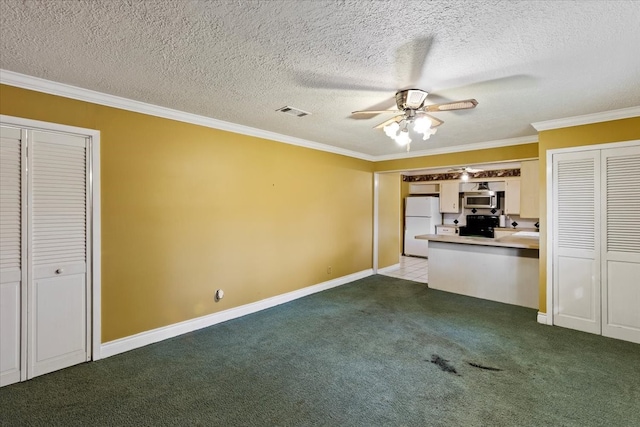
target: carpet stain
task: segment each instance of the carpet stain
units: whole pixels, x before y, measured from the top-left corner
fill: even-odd
[[[469,365],[477,368],[492,371],[501,371],[503,370],[498,368],[486,366],[479,364],[471,362],[468,362]]]
[[[431,362],[435,364],[443,371],[452,373],[457,374],[456,370],[453,366],[448,363],[448,361],[442,358],[438,355],[432,355]]]

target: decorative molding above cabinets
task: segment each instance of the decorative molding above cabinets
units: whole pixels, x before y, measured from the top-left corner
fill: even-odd
[[[462,172],[456,172],[452,173],[443,173],[419,175],[403,175],[402,178],[404,182],[419,182],[442,181],[461,180]],[[472,173],[469,173],[469,179],[499,178],[520,177],[520,168],[516,169],[508,169],[490,170]]]

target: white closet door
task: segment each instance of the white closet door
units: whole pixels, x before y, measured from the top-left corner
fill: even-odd
[[[602,180],[603,208],[602,229],[606,230],[602,245],[602,335],[640,343],[640,146],[602,150]]]
[[[85,138],[63,134],[32,131],[29,143],[29,175],[30,179],[29,226],[30,267],[29,292],[30,318],[29,323],[28,377],[30,378],[88,360],[87,327],[87,208],[87,184],[86,180],[87,160],[87,142]]]
[[[22,354],[21,350],[22,282],[23,271],[22,246],[22,228],[24,211],[22,198],[24,181],[22,164],[23,146],[20,129],[1,126],[0,131],[0,386],[18,382],[21,378],[21,362]]]
[[[600,283],[600,258],[599,254],[600,242],[600,194],[599,187],[600,155],[598,151],[555,154],[553,158],[553,213],[555,220],[553,232],[553,270],[554,292],[553,299],[554,323],[561,326],[593,333],[601,334]]]

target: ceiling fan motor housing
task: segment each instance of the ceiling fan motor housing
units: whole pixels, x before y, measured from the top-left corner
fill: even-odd
[[[423,106],[425,100],[426,100],[428,93],[424,91],[417,89],[408,89],[396,93],[396,101],[398,109],[402,110],[413,109],[417,109]]]

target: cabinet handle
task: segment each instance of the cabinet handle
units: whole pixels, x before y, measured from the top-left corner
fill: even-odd
[[[56,270],[55,273],[58,274],[62,274],[64,271],[64,269],[62,268],[60,268]]]

